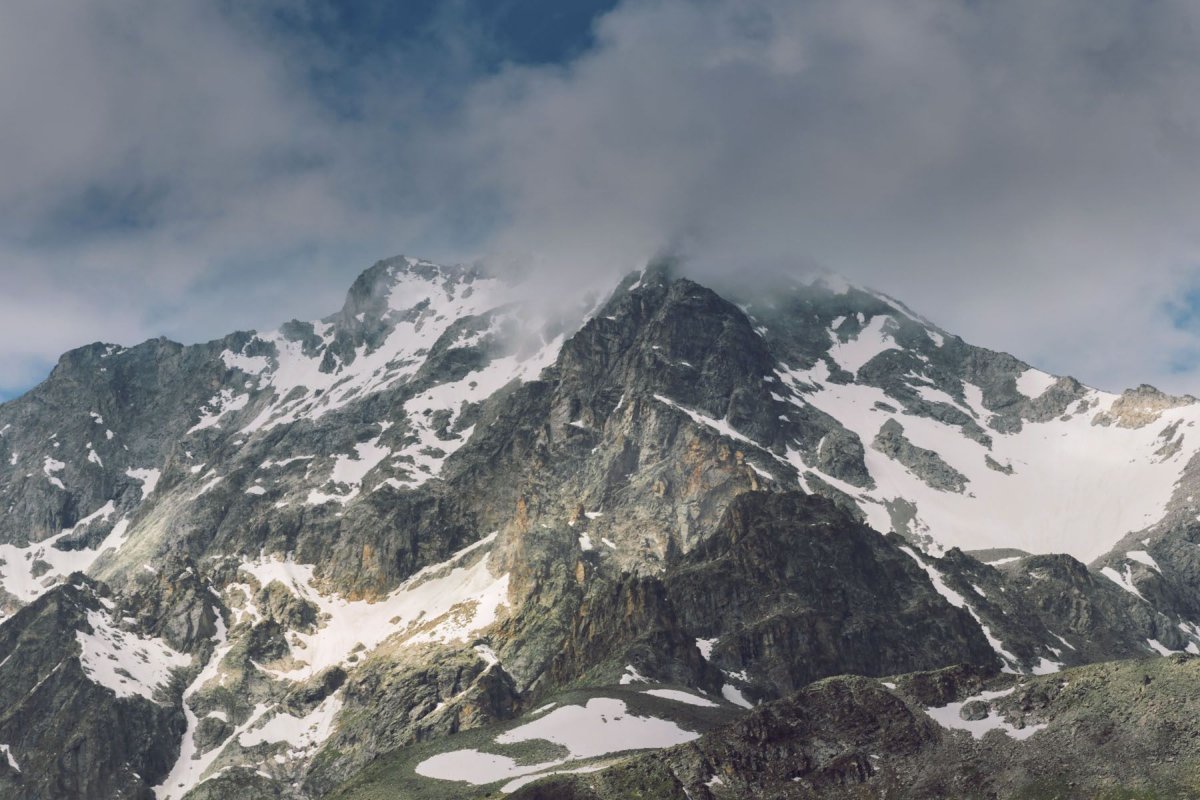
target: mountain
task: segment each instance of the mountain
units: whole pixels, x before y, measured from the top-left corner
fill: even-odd
[[[521,281],[399,256],[364,271],[335,315],[188,347],[159,339],[131,348],[96,343],[64,355],[44,384],[0,407],[0,749],[0,797],[248,798],[542,796],[625,797],[630,776],[673,775],[659,797],[895,796],[897,781],[935,796],[968,796],[936,764],[993,770],[998,745],[1026,770],[1052,755],[1071,724],[1118,727],[1150,701],[1122,683],[1121,695],[1094,675],[1171,674],[1155,709],[1183,693],[1200,649],[1199,401],[1142,387],[1115,396],[964,342],[886,296],[827,276],[713,291],[660,262],[624,278],[605,299],[562,302],[549,314]],[[1062,786],[1128,779],[1163,789],[1170,769],[1083,771],[1086,751],[1066,749],[1056,774]],[[1198,724],[1177,714],[1123,733],[1139,747],[1169,736],[1200,735]],[[1002,794],[1028,789],[1016,777],[978,785]],[[959,710],[997,733],[961,727]],[[795,757],[810,766],[794,775],[780,764]]]

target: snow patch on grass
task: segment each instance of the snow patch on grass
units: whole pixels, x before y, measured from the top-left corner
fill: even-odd
[[[962,701],[935,708],[926,708],[925,712],[943,728],[968,731],[976,739],[981,739],[988,731],[998,730],[1013,739],[1024,740],[1046,728],[1046,724],[1034,725],[1018,728],[1005,720],[1002,715],[993,710],[982,720],[965,720],[960,715],[961,710],[967,703],[978,700],[988,701],[1009,695],[1015,690],[1011,688],[1007,690],[984,692]]]
[[[515,781],[528,775],[533,780],[572,761],[635,750],[662,748],[694,740],[701,735],[667,720],[630,715],[624,701],[608,698],[593,698],[584,705],[570,705],[557,708],[536,719],[499,735],[495,739],[496,744],[512,744],[530,741],[547,741],[564,747],[570,753],[567,757],[543,763],[520,765],[512,758],[472,749],[454,751],[435,755],[419,763],[414,769],[418,775],[439,780],[463,782],[480,786],[508,779],[512,781],[501,788],[505,792],[514,791],[527,781]]]
[[[718,707],[718,704],[707,699],[687,692],[671,689],[648,689],[641,692],[645,694],[686,704],[703,707]]]
[[[722,687],[722,695],[728,702],[750,710],[754,705],[746,698],[740,689],[726,682]]]

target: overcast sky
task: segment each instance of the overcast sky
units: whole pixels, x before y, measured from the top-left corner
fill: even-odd
[[[0,397],[37,382],[65,349],[96,340],[131,344],[159,334],[190,342],[335,311],[354,276],[376,259],[402,252],[449,262],[483,257],[536,264],[551,286],[587,272],[629,269],[665,248],[683,252],[703,270],[738,271],[826,268],[887,291],[964,338],[1111,390],[1147,381],[1169,390],[1200,394],[1200,4],[1178,0],[736,0],[434,0],[391,2],[180,0],[10,0],[0,13]]]

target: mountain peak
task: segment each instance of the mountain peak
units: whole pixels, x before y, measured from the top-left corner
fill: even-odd
[[[27,686],[4,670],[67,661],[60,696],[87,696],[103,716],[125,704],[175,748],[132,775],[98,749],[88,768],[115,770],[131,796],[160,781],[161,796],[179,798],[198,784],[237,797],[245,773],[269,788],[284,781],[297,798],[317,798],[389,749],[505,720],[551,701],[580,709],[561,690],[620,691],[636,715],[612,708],[607,718],[644,719],[684,691],[635,687],[645,680],[703,689],[714,720],[836,673],[930,669],[966,659],[982,669],[1033,672],[1159,648],[1200,647],[1200,637],[1170,581],[1190,581],[1190,530],[1200,510],[1195,405],[1145,388],[1110,396],[961,341],[883,294],[830,280],[710,289],[668,258],[629,275],[581,326],[536,324],[523,287],[467,266],[445,267],[403,256],[376,263],[353,283],[343,309],[327,318],[187,347],[155,341],[125,351],[93,344],[31,394],[0,406],[0,613],[0,685]],[[82,615],[54,620],[37,608],[68,598],[78,570],[108,587]],[[0,736],[23,765],[57,776],[54,758],[36,755],[47,735],[27,735],[0,721]],[[25,718],[64,722],[23,696],[12,699]],[[16,636],[33,619],[50,634]]]

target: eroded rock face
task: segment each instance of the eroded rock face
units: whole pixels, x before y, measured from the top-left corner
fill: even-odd
[[[945,462],[936,452],[915,446],[904,435],[903,426],[894,419],[889,419],[881,427],[872,444],[873,448],[908,468],[931,487],[937,490],[962,493],[967,485],[967,478]]]
[[[933,664],[962,663],[995,664],[997,658],[969,614],[953,607],[937,593],[919,567],[892,542],[847,517],[831,500],[797,494],[747,493],[732,503],[718,531],[697,549],[684,557],[668,579],[672,599],[684,625],[702,639],[718,639],[711,660],[729,672],[749,672],[772,697],[787,694],[814,680],[843,672],[877,675],[912,671]]]
[[[178,739],[185,721],[178,707],[178,687],[166,671],[160,685],[144,675],[140,658],[121,659],[106,670],[109,658],[120,659],[123,648],[110,637],[120,623],[111,618],[102,589],[79,574],[68,583],[40,597],[0,627],[0,740],[12,760],[0,758],[0,794],[6,797],[28,798],[155,797],[150,788],[166,775],[178,752]],[[145,652],[147,661],[161,655],[162,649],[138,649],[147,632],[130,623],[123,628],[130,651]]]
[[[1093,422],[1098,425],[1113,425],[1124,428],[1140,428],[1157,422],[1161,417],[1163,411],[1195,403],[1195,398],[1189,396],[1179,397],[1168,395],[1149,385],[1144,384],[1136,388],[1125,391],[1111,406],[1109,410],[1096,415]]]

